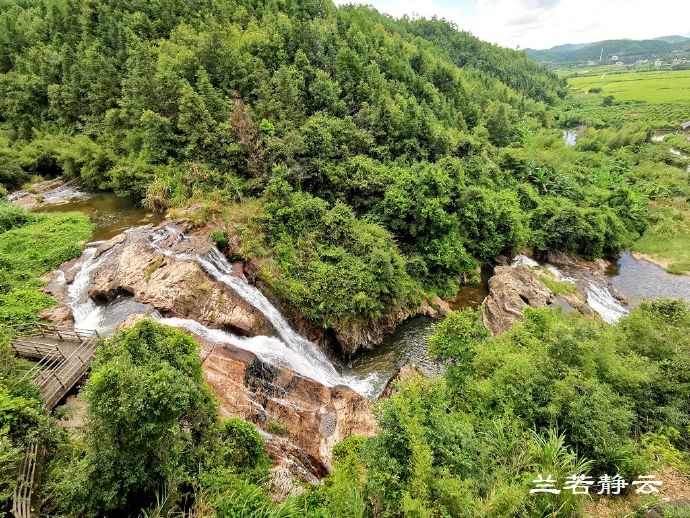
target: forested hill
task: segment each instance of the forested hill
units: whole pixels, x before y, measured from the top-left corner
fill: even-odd
[[[454,293],[460,280],[472,275],[480,262],[528,247],[537,252],[558,249],[590,257],[616,252],[644,227],[645,218],[633,209],[642,206],[624,181],[594,186],[587,171],[594,159],[604,170],[614,166],[605,153],[585,160],[572,153],[565,162],[559,151],[543,151],[544,142],[562,142],[561,132],[554,127],[555,112],[550,106],[563,92],[563,82],[521,53],[492,46],[437,20],[395,20],[367,7],[337,7],[329,1],[167,0],[0,0],[0,181],[11,188],[35,176],[67,175],[88,187],[132,193],[153,210],[203,204],[206,217],[235,202],[242,207],[225,215],[225,221],[249,213],[256,243],[244,243],[241,254],[262,259],[262,280],[318,326],[331,327],[375,319],[395,306],[419,299],[420,293]]]
[[[436,19],[420,19],[418,20],[406,20],[408,24],[407,28],[410,32],[430,41],[439,48],[447,52],[453,63],[460,67],[473,67],[492,75],[513,88],[524,93],[533,98],[552,103],[554,94],[565,95],[566,86],[564,81],[560,80],[554,75],[545,72],[544,66],[528,58],[526,53],[486,43],[465,31],[461,31],[455,26],[445,21]]]
[[[690,57],[690,38],[680,37],[669,37],[646,40],[633,40],[625,39],[600,41],[592,43],[575,45],[562,45],[543,50],[526,49],[526,54],[531,58],[540,62],[556,66],[585,64],[590,60],[598,63],[603,51],[603,57],[604,63],[611,63],[611,57],[615,56],[627,63],[634,62],[639,59],[648,59],[652,60],[659,59],[669,60],[681,57],[685,58]]]
[[[246,2],[229,0],[155,1],[2,0],[0,47],[0,115],[11,139],[33,139],[39,134],[67,133],[88,136],[82,143],[98,161],[81,155],[77,161],[89,160],[88,164],[75,165],[84,178],[96,185],[141,190],[140,174],[113,173],[124,156],[129,168],[135,156],[141,163],[157,165],[196,158],[218,165],[237,167],[237,141],[217,126],[226,122],[233,102],[241,101],[251,108],[254,120],[271,122],[271,136],[280,140],[318,111],[325,117],[354,120],[340,123],[365,132],[349,144],[358,151],[389,158],[437,158],[461,143],[458,132],[471,131],[500,105],[513,114],[520,112],[544,113],[534,101],[553,99],[561,86],[554,76],[530,63],[522,55],[488,45],[466,35],[448,47],[456,64],[475,67],[465,74],[434,46],[439,40],[425,25],[389,19],[366,7],[337,8],[329,1],[271,2]],[[524,81],[508,81],[511,90],[499,81],[515,76],[536,75],[540,85],[536,88]],[[282,143],[280,154],[295,158],[294,139]],[[431,42],[421,41],[410,33],[430,33]],[[477,57],[467,60],[458,48],[468,42],[465,52]],[[431,26],[456,33],[439,21]],[[270,159],[262,167],[266,170],[276,161]]]

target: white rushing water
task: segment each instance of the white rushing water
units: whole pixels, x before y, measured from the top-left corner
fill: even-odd
[[[578,132],[576,131],[568,130],[570,131],[564,131],[564,141],[566,146],[573,146],[576,144],[578,136]]]
[[[615,298],[607,286],[596,282],[592,278],[584,277],[581,283],[583,290],[587,296],[587,304],[601,316],[602,320],[608,323],[615,323],[628,313],[628,309],[623,306],[620,301]],[[524,265],[532,267],[537,267],[541,266],[538,262],[521,254],[514,258],[511,264],[514,267],[520,265]],[[574,284],[578,284],[577,279],[565,275],[556,267],[546,263],[544,267],[554,274],[560,280]]]
[[[263,361],[275,365],[282,365],[301,375],[312,379],[326,386],[346,385],[362,395],[377,397],[385,383],[377,373],[360,376],[338,371],[319,347],[296,332],[292,328],[277,308],[256,288],[243,279],[232,274],[232,267],[224,255],[215,248],[206,256],[190,253],[176,253],[166,243],[183,241],[186,236],[169,226],[152,233],[150,243],[157,252],[182,261],[195,261],[215,280],[227,286],[263,314],[276,331],[278,337],[265,336],[241,337],[226,331],[209,328],[194,320],[175,318],[161,318],[154,312],[154,317],[164,324],[184,329],[212,343],[227,344],[252,352]],[[128,315],[142,313],[149,313],[153,310],[149,305],[136,302],[132,297],[119,297],[106,304],[96,304],[88,295],[88,289],[93,273],[114,249],[108,250],[96,258],[98,243],[89,243],[80,260],[72,267],[77,273],[68,288],[68,305],[73,312],[76,328],[94,330],[106,336],[112,333]]]
[[[164,243],[184,241],[185,235],[171,227],[166,227],[153,233],[150,242],[152,247],[160,253],[178,260],[195,261],[212,277],[218,282],[224,284],[264,315],[278,334],[279,338],[263,336],[248,338],[239,337],[221,330],[209,329],[195,321],[176,319],[162,319],[161,322],[185,328],[197,335],[216,343],[227,343],[252,352],[268,363],[279,363],[302,375],[313,379],[326,386],[342,384],[349,386],[361,394],[370,395],[376,381],[376,375],[371,375],[361,379],[339,373],[320,347],[305,338],[295,331],[277,308],[264,296],[262,292],[244,279],[233,274],[232,266],[224,255],[215,247],[206,256],[174,252]]]
[[[628,310],[611,294],[610,290],[606,288],[588,281],[588,286],[585,290],[587,297],[587,304],[600,315],[603,320],[608,323],[615,323],[628,313]]]
[[[540,266],[538,262],[523,254],[519,254],[512,259],[511,266],[514,267],[521,265],[531,267],[538,267]]]

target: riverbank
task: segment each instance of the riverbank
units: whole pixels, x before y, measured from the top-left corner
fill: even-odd
[[[672,260],[650,254],[641,253],[633,250],[631,254],[635,259],[648,262],[658,266],[670,273],[676,275],[690,276],[690,268],[687,270],[677,271],[671,266],[674,264]]]

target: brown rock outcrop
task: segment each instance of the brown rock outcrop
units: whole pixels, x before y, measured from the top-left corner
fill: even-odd
[[[227,328],[238,334],[249,335],[272,334],[272,327],[263,314],[226,286],[209,276],[194,259],[185,260],[167,256],[151,247],[149,240],[151,229],[145,227],[133,229],[99,245],[95,256],[100,262],[93,271],[88,289],[89,297],[98,302],[110,301],[120,294],[132,295],[137,302],[148,303],[164,315],[193,319],[207,326]],[[172,245],[174,252],[181,254],[187,253],[202,254],[213,247],[207,236],[198,235]]]
[[[252,353],[229,346],[203,343],[202,355],[204,376],[219,400],[221,413],[225,417],[239,417],[255,423],[263,432],[269,453],[273,459],[304,481],[314,482],[328,474],[333,446],[348,436],[355,434],[369,435],[375,431],[375,423],[371,410],[371,401],[345,386],[326,387],[314,381],[300,376],[287,369],[265,364]]]
[[[43,205],[55,204],[65,202],[71,199],[86,196],[83,192],[79,191],[74,184],[61,177],[35,183],[26,190],[21,190],[13,192],[8,195],[8,200],[17,205],[30,210],[37,208]]]
[[[526,266],[497,266],[493,275],[489,280],[489,294],[484,303],[483,323],[494,334],[499,334],[509,330],[512,324],[523,319],[523,310],[527,307],[544,307],[552,301],[554,296],[548,288],[534,276],[530,268]]]

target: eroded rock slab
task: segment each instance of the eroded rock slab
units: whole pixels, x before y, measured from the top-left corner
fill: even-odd
[[[166,255],[156,250],[151,244],[152,227],[146,226],[132,229],[98,245],[94,257],[96,265],[92,272],[88,287],[88,296],[97,303],[107,303],[122,295],[130,295],[139,303],[148,304],[165,316],[193,319],[208,327],[229,329],[237,334],[252,336],[273,334],[272,326],[261,312],[246,301],[226,285],[215,280],[193,258],[193,254],[202,255],[212,249],[212,243],[207,235],[194,235],[178,243],[171,243],[170,248],[177,254],[190,254],[188,259]],[[82,266],[78,261],[66,264],[49,279],[48,291],[64,305],[69,304],[68,291],[65,287],[74,281],[75,272]],[[57,307],[55,316],[63,315],[64,311]]]
[[[371,435],[375,430],[375,423],[371,410],[371,401],[345,386],[327,387],[298,375],[288,369],[269,365],[258,359],[253,353],[228,346],[203,342],[202,352],[204,376],[219,400],[221,413],[225,417],[238,417],[255,423],[263,432],[270,456],[305,482],[314,482],[324,477],[329,471],[333,446],[350,435]]]
[[[84,198],[90,195],[78,189],[73,183],[61,177],[55,179],[38,182],[32,185],[29,189],[16,191],[8,195],[8,200],[15,204],[30,210],[38,208],[42,206],[63,203],[76,198]]]
[[[497,266],[489,282],[489,294],[484,302],[483,311],[483,322],[486,328],[494,335],[500,334],[509,330],[513,324],[522,320],[524,309],[528,307],[537,308],[551,306],[558,306],[565,312],[577,311],[591,318],[597,318],[597,313],[587,304],[588,296],[579,286],[580,282],[572,278],[574,293],[568,293],[554,294],[541,279],[548,277],[557,282],[565,282],[557,277],[546,267],[535,267],[524,264],[518,264],[514,266]],[[570,273],[576,274],[574,270],[591,272],[582,265],[578,266],[574,262]],[[587,267],[594,269],[594,262]],[[598,274],[603,277],[603,272]]]

